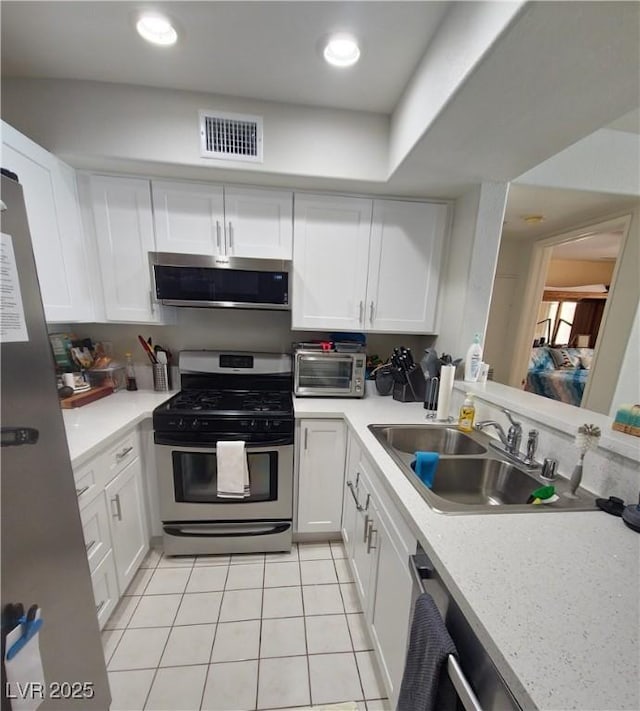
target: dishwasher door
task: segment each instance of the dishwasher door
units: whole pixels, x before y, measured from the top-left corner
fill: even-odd
[[[420,593],[425,592],[431,595],[458,650],[458,658],[450,655],[448,659],[447,670],[458,697],[458,711],[522,711],[521,707],[514,698],[501,676],[435,569],[421,545],[417,543],[416,555],[410,557],[410,566],[414,577],[413,604]]]

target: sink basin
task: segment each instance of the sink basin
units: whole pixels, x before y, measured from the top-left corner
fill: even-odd
[[[456,514],[534,513],[557,511],[595,511],[595,497],[583,489],[579,489],[575,498],[567,495],[569,483],[567,479],[559,478],[553,482],[559,499],[553,503],[535,505],[526,503],[532,492],[548,483],[532,472],[525,471],[488,448],[491,439],[482,432],[463,433],[450,426],[427,425],[419,426],[370,425],[369,429],[429,506],[439,513]],[[437,451],[440,456],[431,488],[427,487],[411,468],[415,451]]]
[[[487,453],[487,449],[470,436],[452,427],[446,427],[426,425],[422,426],[385,426],[373,425],[369,428],[379,440],[398,451],[413,455],[417,451],[430,451],[437,452],[442,455],[478,455]]]

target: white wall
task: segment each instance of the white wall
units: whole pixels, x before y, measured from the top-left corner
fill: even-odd
[[[454,3],[442,22],[392,114],[389,155],[391,172],[395,171],[400,164],[468,77],[500,35],[523,7],[525,2],[478,2]]]
[[[438,350],[449,353],[456,357],[464,357],[475,333],[480,333],[483,340],[485,336],[506,201],[508,186],[503,183],[483,183],[480,187],[470,190],[456,201],[451,235],[448,245],[449,256],[444,272],[439,312],[439,333],[436,343]]]
[[[610,415],[614,417],[619,406],[623,404],[640,404],[640,305],[639,303],[636,313],[623,361],[621,366],[617,386],[612,401]]]
[[[134,163],[163,164],[209,170],[215,174],[216,170],[234,171],[256,175],[274,173],[295,176],[318,176],[327,178],[385,182],[387,178],[388,117],[370,113],[315,108],[181,91],[84,81],[2,79],[2,103],[3,119],[44,147],[72,164],[114,170],[120,161],[124,166]],[[213,160],[200,157],[198,115],[202,108],[264,116],[264,164]]]
[[[528,185],[534,185],[626,195],[640,195],[640,134],[609,129],[600,129],[565,149],[517,178],[515,182]]]

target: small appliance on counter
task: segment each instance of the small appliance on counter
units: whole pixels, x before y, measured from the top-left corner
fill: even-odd
[[[364,345],[351,341],[338,342],[322,341],[318,342],[294,344],[294,394],[299,397],[363,397],[365,392],[366,355]]]
[[[391,373],[394,380],[393,393],[393,399],[402,402],[423,402],[425,393],[425,379],[423,371],[420,365],[415,363],[412,355],[410,349],[401,346],[394,349],[391,359]]]

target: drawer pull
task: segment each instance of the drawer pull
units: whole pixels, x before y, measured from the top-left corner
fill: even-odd
[[[120,497],[118,493],[114,498],[111,499],[112,517],[122,521],[122,513],[121,508]],[[113,507],[115,503],[115,512]]]
[[[96,606],[96,614],[99,615],[102,609],[106,603],[104,600],[97,605]]]
[[[116,460],[119,461],[126,457],[133,449],[133,445],[125,448],[116,454]]]
[[[89,490],[90,486],[91,485],[87,485],[80,489],[76,489],[77,498],[79,498],[85,493]]]
[[[85,545],[86,550],[87,554],[93,548],[96,543],[95,539],[91,541]]]

